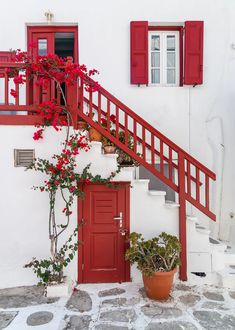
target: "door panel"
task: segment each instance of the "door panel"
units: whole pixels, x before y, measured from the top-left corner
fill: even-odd
[[[35,59],[38,56],[45,56],[49,54],[54,54],[54,43],[55,45],[54,37],[54,33],[40,33],[36,32],[32,34],[33,47],[33,55]],[[39,87],[34,77],[33,92],[33,100],[34,104],[38,104],[42,102],[49,101],[53,97],[52,92],[51,83],[48,84],[44,86],[40,86]]]
[[[116,189],[110,188],[103,185],[91,185],[87,184],[84,189],[85,195],[85,199],[83,202],[83,212],[82,217],[86,223],[82,228],[82,238],[83,244],[80,248],[81,250],[79,261],[83,266],[79,267],[81,274],[79,274],[79,282],[120,282],[129,280],[129,265],[125,260],[124,256],[126,248],[126,236],[122,236],[120,232],[120,221],[113,219],[123,213],[122,229],[129,231],[129,186],[124,187],[122,186]]]

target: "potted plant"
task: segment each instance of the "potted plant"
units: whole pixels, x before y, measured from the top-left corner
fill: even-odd
[[[101,140],[103,147],[105,155],[106,154],[114,154],[116,150],[116,145],[114,143],[104,136],[102,136],[102,140]],[[114,137],[116,133],[116,131],[114,129],[112,131],[111,129],[111,133]]]
[[[118,148],[116,151],[116,152],[118,155],[117,161],[119,165],[124,167],[133,166],[139,166],[139,163],[134,159],[122,150],[123,149]],[[128,143],[127,145],[130,150],[134,150],[133,137],[128,132]],[[120,131],[119,134],[119,141],[125,144],[125,133],[124,131]],[[140,154],[138,153],[137,153],[138,155]]]
[[[87,130],[88,129],[88,125],[84,119],[80,118],[79,118],[77,122],[77,128],[80,130]]]
[[[102,134],[93,127],[91,126],[89,129],[89,137],[90,141],[96,141],[101,142],[102,138]]]
[[[146,293],[149,298],[157,300],[167,299],[172,288],[174,275],[176,273],[177,267],[180,263],[180,243],[177,237],[163,232],[157,237],[145,241],[142,234],[134,232],[130,234],[130,247],[126,252],[126,259],[129,260],[131,264],[137,263],[137,267],[142,273],[143,280]]]

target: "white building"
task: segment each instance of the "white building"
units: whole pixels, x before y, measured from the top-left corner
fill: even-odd
[[[165,231],[185,237],[185,224],[187,223],[187,236],[188,276],[191,280],[191,273],[206,273],[206,281],[231,286],[235,284],[229,265],[235,265],[235,190],[233,183],[235,172],[234,124],[235,120],[234,104],[235,62],[235,3],[231,0],[224,1],[214,0],[187,0],[112,1],[104,0],[85,2],[80,0],[40,2],[7,0],[2,6],[0,17],[2,32],[0,36],[1,52],[19,48],[26,51],[30,42],[36,42],[39,54],[54,52],[62,56],[73,56],[74,60],[99,70],[98,83],[118,99],[110,98],[112,113],[117,105],[121,111],[120,124],[129,125],[129,129],[134,133],[134,119],[138,122],[136,133],[139,138],[145,141],[144,147],[141,141],[139,148],[146,148],[141,168],[135,171],[129,168],[123,169],[116,181],[133,182],[130,191],[130,204],[126,205],[126,216],[130,205],[130,231],[138,231],[149,237]],[[12,120],[3,112],[0,118],[1,220],[0,243],[0,287],[7,287],[35,283],[36,279],[33,274],[22,266],[34,256],[46,257],[48,253],[47,220],[48,209],[47,196],[30,190],[43,179],[33,172],[25,172],[23,167],[14,167],[14,149],[34,149],[36,157],[48,157],[60,147],[57,134],[49,128],[45,141],[35,142],[31,138],[35,129],[33,125],[26,125],[25,115],[19,117],[19,108],[13,106],[15,100],[10,96],[6,102],[5,78],[2,64],[0,74],[0,111],[18,111],[15,115],[11,112]],[[80,155],[82,164],[92,163],[93,171],[108,176],[116,167],[116,156],[103,155],[100,144],[95,143],[88,154]],[[177,181],[180,164],[180,154],[186,165],[182,178],[188,183],[185,195],[172,192],[169,187],[182,192],[184,183]],[[128,280],[128,269],[123,259],[114,277],[118,281]],[[89,274],[77,275],[77,259],[69,269],[70,275],[75,279],[80,275],[80,281],[89,281]],[[35,98],[25,98],[25,90],[21,88],[19,106],[34,104]],[[139,181],[149,176],[144,167],[152,172],[150,187],[153,191],[148,191],[148,181]],[[83,251],[79,264],[80,271],[87,268]],[[135,118],[129,108],[146,121],[151,127]],[[74,224],[70,224],[72,231],[77,220],[77,208],[74,204]],[[186,198],[187,202],[186,214],[192,217],[185,220],[183,204]],[[52,20],[47,20],[44,14],[49,9],[53,15]],[[152,134],[155,143],[154,160],[152,156]],[[154,129],[168,137],[175,145],[159,135]],[[174,162],[176,166],[168,177],[167,172]],[[155,175],[164,180],[164,185],[154,179]],[[5,53],[0,53],[1,62],[6,62]],[[103,90],[103,101],[110,96]],[[167,190],[167,198],[173,203],[165,203],[165,194]],[[124,258],[123,246],[118,258]],[[180,278],[186,279],[185,267]],[[181,217],[181,226],[179,229],[179,209]],[[97,105],[98,100],[94,96],[93,103]],[[150,163],[157,165],[158,173]],[[209,234],[218,244],[209,240]],[[84,114],[89,107],[85,103]],[[217,181],[212,180],[215,172]],[[192,176],[189,180],[189,166]],[[61,131],[60,140],[64,137]],[[216,222],[210,220],[216,217]]]

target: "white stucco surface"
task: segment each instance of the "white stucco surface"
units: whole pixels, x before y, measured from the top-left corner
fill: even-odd
[[[127,1],[123,0],[115,1],[102,0],[85,2],[80,0],[71,0],[66,3],[62,0],[43,0],[35,2],[24,0],[18,2],[14,0],[3,2],[0,14],[0,20],[3,33],[0,36],[1,50],[21,48],[26,49],[26,23],[37,23],[46,24],[44,12],[49,9],[54,15],[54,21],[59,24],[68,23],[78,23],[79,29],[79,51],[80,63],[85,63],[88,67],[97,68],[100,72],[99,80],[107,89],[169,137],[215,171],[217,175],[217,184],[213,192],[213,200],[218,218],[217,225],[212,226],[214,236],[219,236],[224,239],[228,239],[231,220],[230,214],[235,212],[234,206],[235,190],[233,183],[235,163],[234,130],[235,116],[234,105],[235,59],[234,38],[235,22],[235,4],[233,0],[192,0],[188,1],[176,0],[150,0],[146,2],[133,0]],[[145,20],[156,23],[183,23],[188,20],[204,20],[205,25],[204,42],[204,80],[203,85],[194,87],[139,87],[130,85],[130,66],[129,62],[130,50],[129,23],[133,20]]]
[[[231,0],[224,1],[220,0],[167,0],[163,1],[157,0],[142,1],[138,0],[124,0],[114,1],[102,0],[85,2],[81,0],[71,0],[67,2],[61,0],[21,1],[9,0],[1,5],[0,22],[2,30],[0,37],[1,50],[6,50],[19,48],[26,49],[26,23],[46,23],[44,12],[49,9],[54,15],[54,21],[59,24],[68,23],[79,23],[79,51],[80,63],[84,63],[91,68],[97,68],[100,72],[99,81],[107,89],[162,132],[205,164],[217,174],[217,182],[213,189],[212,202],[217,215],[217,224],[210,224],[213,236],[228,240],[231,224],[234,232],[234,221],[230,215],[235,213],[235,188],[233,183],[235,178],[235,132],[234,128],[235,118],[234,104],[235,98],[234,88],[235,82],[235,35],[235,2]],[[35,146],[32,137],[33,128],[13,127],[0,127],[1,226],[0,256],[1,266],[6,275],[5,285],[8,280],[15,282],[20,277],[28,283],[33,282],[29,271],[22,269],[22,264],[26,262],[36,253],[44,256],[48,249],[47,228],[47,196],[30,190],[32,183],[36,185],[37,181],[35,174],[13,167],[13,148],[30,148]],[[130,86],[130,48],[129,23],[133,20],[145,20],[162,23],[182,23],[188,20],[204,20],[205,27],[204,40],[204,81],[202,86],[165,87]],[[51,155],[51,151],[57,144],[58,135],[52,135],[45,146],[41,141],[37,146],[37,152],[47,156]],[[20,271],[16,276],[12,269],[12,264]],[[235,240],[232,234],[229,239]],[[194,209],[193,213],[198,214]]]

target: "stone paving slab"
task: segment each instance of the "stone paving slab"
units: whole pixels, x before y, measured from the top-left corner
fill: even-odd
[[[53,313],[45,311],[38,311],[40,312],[36,312],[29,315],[26,322],[28,326],[34,326],[43,325],[49,323],[53,318]]]
[[[17,316],[18,312],[0,312],[0,330],[7,328],[16,316]]]
[[[180,322],[171,322],[155,323],[151,323],[144,329],[147,330],[197,330],[197,327],[193,324],[192,323],[179,321]]]
[[[74,291],[72,295],[69,299],[66,305],[66,308],[70,310],[83,313],[84,312],[90,311],[92,308],[92,301],[90,296],[86,291],[78,290],[76,291]]]
[[[223,330],[234,330],[235,328],[235,317],[231,315],[227,315],[223,316],[219,313],[215,311],[196,311],[193,313],[196,318],[204,329],[210,330],[214,329]]]
[[[38,330],[104,330],[210,330],[235,330],[235,292],[208,286],[191,286],[177,282],[168,300],[156,302],[147,298],[142,283],[102,284],[81,284],[73,293],[71,297],[51,300],[43,297],[43,288],[38,288],[34,286],[0,290],[0,329],[15,330],[26,330],[34,327]]]
[[[40,286],[21,286],[23,287],[19,287],[4,289],[0,289],[0,308],[20,308],[25,307],[42,304],[48,304],[53,303],[59,300],[58,298],[48,298],[44,296],[44,287]]]
[[[65,320],[68,322],[63,330],[87,330],[89,329],[89,325],[91,321],[91,316],[89,315],[84,315],[80,316],[74,315],[70,316],[66,315],[65,318]]]

